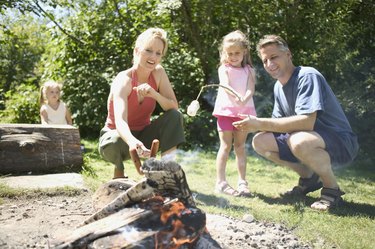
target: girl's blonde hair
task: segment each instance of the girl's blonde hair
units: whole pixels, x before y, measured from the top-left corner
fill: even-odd
[[[246,50],[244,57],[241,64],[242,67],[249,65],[253,67],[251,59],[250,50],[250,44],[244,33],[239,30],[236,30],[224,36],[221,44],[219,48],[220,58],[220,63],[221,65],[227,63],[227,56],[224,50],[228,47],[233,46],[238,46]]]
[[[136,57],[135,48],[140,48],[144,46],[146,44],[153,39],[157,38],[161,40],[163,42],[164,46],[162,53],[163,57],[166,54],[168,47],[167,32],[164,30],[160,28],[149,28],[139,35],[135,43],[135,46],[133,56]]]
[[[47,81],[46,81],[40,89],[40,96],[39,101],[41,105],[47,103],[47,97],[46,97],[48,89],[51,88],[56,88],[60,90],[61,92],[62,88],[62,85],[59,83],[55,81],[51,80]]]

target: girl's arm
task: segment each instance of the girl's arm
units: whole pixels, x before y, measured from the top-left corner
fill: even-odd
[[[40,107],[40,112],[41,124],[48,124],[48,115],[46,109],[44,105],[42,105],[41,109]]]
[[[249,67],[249,75],[247,85],[247,90],[245,94],[242,99],[242,101],[244,104],[246,103],[253,97],[255,89],[255,85],[256,79],[255,70],[253,68]]]
[[[66,117],[67,124],[72,125],[73,123],[72,124],[72,119],[70,110],[66,105],[66,110],[65,119]]]
[[[221,65],[218,70],[220,85],[227,87],[233,91],[233,92],[226,90],[227,93],[232,96],[236,99],[239,100],[237,96],[233,93],[235,93],[239,96],[242,96],[236,92],[230,85],[229,83],[229,79],[227,71],[224,65]]]

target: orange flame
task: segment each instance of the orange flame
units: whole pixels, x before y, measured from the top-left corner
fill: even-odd
[[[191,213],[191,211],[185,207],[185,206],[182,202],[178,201],[170,204],[172,205],[164,206],[161,211],[162,211],[160,219],[163,224],[167,224],[169,220],[171,223],[172,231],[161,231],[156,235],[155,242],[156,240],[155,247],[157,249],[178,249],[182,245],[186,243],[192,243],[197,238],[189,238],[185,230],[185,226],[179,218],[180,218],[182,213],[187,214]]]

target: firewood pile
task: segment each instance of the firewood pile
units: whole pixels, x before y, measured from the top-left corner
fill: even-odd
[[[167,249],[213,249],[221,248],[219,244],[211,238],[206,228],[206,215],[201,209],[197,208],[186,180],[185,174],[180,165],[173,161],[164,162],[151,158],[144,162],[141,168],[145,178],[138,182],[129,181],[112,191],[110,186],[117,183],[107,183],[96,192],[96,211],[68,236],[54,243],[53,248],[59,249],[76,248],[127,248],[136,249],[144,248]]]

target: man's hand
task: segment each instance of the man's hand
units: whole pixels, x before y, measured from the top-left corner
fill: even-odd
[[[242,120],[234,122],[233,121],[233,126],[239,130],[239,131],[254,132],[258,131],[259,129],[258,127],[259,123],[256,117],[251,115],[240,114],[238,115],[241,119],[242,117]]]

